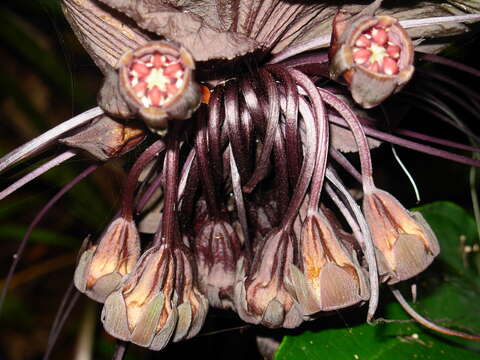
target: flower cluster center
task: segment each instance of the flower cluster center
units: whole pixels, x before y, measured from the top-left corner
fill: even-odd
[[[401,47],[393,42],[389,33],[390,33],[391,27],[384,27],[377,25],[361,33],[354,43],[353,52],[353,58],[356,64],[364,67],[373,72],[388,75],[396,75],[399,71],[398,59],[400,58]]]
[[[184,83],[185,68],[182,64],[180,59],[170,55],[163,55],[156,52],[152,54],[145,55],[132,61],[129,71],[129,78],[130,84],[135,94],[144,107],[160,107],[172,99],[180,90]]]

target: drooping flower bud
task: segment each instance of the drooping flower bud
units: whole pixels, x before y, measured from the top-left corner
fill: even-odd
[[[356,258],[356,254],[347,250],[339,240],[327,219],[320,211],[308,215],[303,224],[301,238],[299,244],[299,267],[290,264],[290,278],[289,285],[306,318],[320,311],[332,311],[357,304],[369,298],[369,292],[365,275]]]
[[[214,220],[206,222],[196,237],[194,242],[195,250],[196,262],[199,275],[199,285],[201,290],[207,297],[211,306],[224,309],[234,309],[233,300],[234,294],[233,294],[236,278],[237,263],[240,258],[240,241],[235,230],[228,222],[221,220]]]
[[[102,161],[108,160],[112,158],[120,156],[134,148],[145,139],[147,131],[141,124],[131,122],[127,124],[113,119],[108,116],[103,115],[95,119],[87,127],[82,129],[74,135],[58,140],[71,147],[79,148],[88,152],[96,158]]]
[[[98,244],[90,247],[82,254],[77,265],[74,276],[74,283],[77,289],[94,300],[100,302],[104,302],[107,296],[111,294],[120,283],[122,278],[132,270],[140,255],[140,242],[139,235],[134,222],[121,216],[117,216],[110,224],[101,236]]]
[[[186,247],[175,249],[176,263],[176,292],[178,295],[178,304],[177,308],[178,314],[178,320],[173,339],[174,342],[193,337],[200,331],[205,321],[209,306],[208,299],[197,289],[197,278],[194,269],[194,260],[190,252]]]
[[[199,86],[193,79],[194,61],[191,55],[183,48],[166,41],[150,42],[134,51],[129,51],[122,56],[118,63],[119,79],[119,90],[127,104],[144,119],[148,127],[154,131],[165,134],[168,119],[188,119],[200,104],[202,92]]]
[[[112,336],[125,341],[129,341],[152,350],[159,350],[166,346],[174,333],[178,318],[177,311],[177,296],[175,292],[175,258],[172,253],[171,248],[167,245],[159,245],[149,249],[141,256],[132,272],[127,276],[121,286],[106,299],[102,313],[102,322],[106,331]]]
[[[376,247],[380,273],[390,285],[410,278],[425,270],[439,253],[440,249],[438,242],[433,232],[421,214],[417,212],[408,212],[390,193],[376,189],[370,193],[366,193],[363,202],[363,211],[371,232],[375,247]]]
[[[333,79],[338,79],[341,75],[349,85],[353,99],[364,108],[371,108],[379,104],[392,94],[400,90],[410,79],[414,71],[413,62],[414,49],[411,39],[395,18],[388,16],[368,16],[352,17],[340,10],[335,17],[333,23],[332,44],[330,52],[330,74]]]
[[[244,321],[255,324],[260,324],[272,328],[282,327],[287,328],[296,328],[302,323],[302,316],[294,304],[294,300],[286,288],[284,282],[289,274],[289,266],[293,260],[293,247],[292,240],[287,232],[277,229],[267,236],[263,245],[258,248],[248,275],[244,275],[245,268],[240,270],[239,279],[235,288],[235,306],[239,315]]]

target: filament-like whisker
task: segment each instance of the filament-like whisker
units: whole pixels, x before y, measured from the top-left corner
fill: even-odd
[[[361,229],[362,236],[357,238],[357,241],[363,241],[362,248],[368,267],[370,287],[370,297],[367,317],[367,321],[371,322],[378,306],[379,296],[379,289],[378,268],[375,253],[375,249],[369,228],[361,210],[351,195],[331,169],[327,167],[326,175],[329,182],[340,192],[347,203],[350,209],[353,213],[357,222]],[[354,223],[350,224],[353,231],[355,225]]]
[[[405,311],[416,321],[422,325],[430,329],[440,333],[465,339],[480,341],[480,335],[475,335],[443,327],[432,322],[416,312],[408,303],[398,289],[390,285],[390,289],[397,300]]]
[[[407,148],[420,152],[457,162],[472,166],[480,167],[480,161],[467,157],[432,147],[427,145],[421,144],[387,133],[368,127],[364,127],[365,134],[371,137],[389,142]],[[347,127],[343,119],[335,115],[329,114],[329,120],[334,123],[343,127]]]
[[[37,153],[69,131],[74,129],[88,122],[94,118],[103,114],[103,110],[98,107],[95,107],[66,121],[65,121],[28,142],[12,151],[1,158],[0,159],[0,172],[33,154]]]
[[[38,167],[12,184],[2,191],[0,193],[0,200],[5,198],[23,186],[31,181],[47,172],[53,168],[74,157],[78,153],[75,151],[69,150],[57,156]]]
[[[455,69],[468,73],[475,76],[480,77],[480,72],[479,70],[458,62],[453,60],[442,57],[437,55],[431,54],[422,54],[421,56],[420,54],[420,59],[431,62],[448,66]]]
[[[65,308],[65,312],[57,314],[61,316],[59,318],[55,328],[52,327],[48,342],[46,351],[44,355],[43,360],[47,360],[49,359],[54,346],[66,322],[78,300],[80,297],[81,293],[75,289],[72,297],[69,304]]]
[[[361,184],[362,182],[362,178],[361,174],[348,160],[343,154],[332,146],[330,146],[329,153],[332,158],[345,170],[356,180]]]
[[[0,296],[0,313],[2,308],[12,277],[19,262],[28,241],[33,231],[39,223],[60,198],[64,195],[83,179],[97,169],[98,165],[95,164],[90,166],[65,185],[61,190],[57,192],[37,214],[29,226],[14,256],[14,259],[8,273],[2,290]]]
[[[449,23],[458,23],[463,22],[478,21],[480,18],[480,14],[469,14],[465,15],[459,15],[439,17],[431,17],[427,18],[415,19],[400,20],[399,23],[406,29],[420,27],[424,27],[434,25]]]
[[[401,135],[428,142],[433,143],[444,146],[472,152],[480,153],[480,148],[455,142],[448,140],[439,138],[421,133],[406,129],[396,129],[392,132],[397,135]]]
[[[232,145],[229,145],[228,149],[230,166],[232,186],[239,220],[243,233],[245,241],[245,247],[247,255],[251,257],[252,246],[250,242],[248,223],[245,205],[244,199],[241,186],[241,181],[240,176],[232,148]]]

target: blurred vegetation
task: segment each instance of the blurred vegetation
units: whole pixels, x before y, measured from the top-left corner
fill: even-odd
[[[78,43],[64,18],[57,0],[4,1],[0,7],[0,57],[2,64],[0,71],[0,154],[4,154],[53,126],[95,105],[96,92],[101,80],[100,73]],[[57,309],[71,279],[77,252],[84,237],[90,233],[97,234],[113,214],[122,173],[121,163],[111,163],[104,166],[87,180],[81,183],[58,203],[33,233],[31,240],[12,282],[0,320],[0,359],[39,359],[45,350],[48,333]],[[3,280],[18,245],[34,215],[61,187],[89,164],[88,159],[76,158],[45,175],[2,202],[0,209],[0,269]],[[79,323],[81,323],[84,303],[80,301],[59,343],[53,359],[60,359],[73,354]],[[18,168],[1,175],[0,187],[4,187],[19,177]],[[0,279],[0,289],[4,285]]]
[[[77,41],[62,14],[58,0],[4,0],[0,6],[0,103],[0,156],[8,152],[51,127],[95,105],[96,93],[101,81],[101,74]],[[77,252],[83,240],[88,234],[97,235],[112,216],[116,208],[120,182],[123,176],[123,159],[106,164],[64,197],[53,209],[34,232],[15,276],[3,311],[0,317],[0,360],[40,359],[46,347],[49,330],[63,294],[71,281]],[[28,185],[0,204],[0,289],[18,244],[35,214],[60,187],[90,164],[87,158],[74,158]],[[420,186],[424,201],[451,200],[468,206],[467,167],[401,150],[401,157],[412,171]],[[173,344],[162,354],[162,358],[187,356],[193,349],[211,358],[223,358],[238,359],[259,357],[255,350],[255,331],[248,329],[193,339],[187,343]],[[55,348],[52,359],[74,358],[75,345],[81,336],[81,330],[93,312],[96,328],[94,359],[110,359],[115,341],[104,333],[98,321],[100,308],[81,298]],[[386,147],[375,154],[376,174],[380,185],[402,198],[407,206],[415,205],[410,186],[394,161],[391,153]],[[205,332],[242,325],[236,318],[222,312],[213,312]],[[412,125],[425,130],[438,127],[440,133],[451,134],[443,125],[416,121],[423,118],[422,114],[410,118],[405,127]],[[471,43],[456,49],[456,55],[463,57],[463,61],[474,63],[471,49],[479,43],[474,36]],[[7,186],[26,170],[15,169],[0,176],[0,188]],[[129,359],[157,357],[133,346],[129,353]]]

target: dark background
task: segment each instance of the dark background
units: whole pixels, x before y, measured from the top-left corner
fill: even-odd
[[[96,92],[101,82],[101,75],[77,41],[61,13],[57,0],[9,0],[0,4],[0,152],[1,156],[53,126],[95,105]],[[114,213],[120,183],[123,176],[123,160],[110,162],[65,197],[44,220],[34,234],[15,276],[4,308],[0,316],[0,359],[41,359],[45,348],[49,330],[62,297],[71,280],[78,248],[86,234],[98,235]],[[69,179],[87,166],[88,159],[77,158],[43,176],[2,202],[0,208],[0,288],[19,241],[37,210]],[[422,204],[438,200],[449,200],[471,209],[467,166],[396,147],[401,158],[414,177],[420,190]],[[160,354],[148,353],[132,345],[129,359],[168,358],[186,356],[193,351],[206,357],[239,359],[259,357],[254,347],[255,335],[262,330],[249,327],[239,330],[204,336],[178,344],[169,345],[167,351]],[[73,358],[78,341],[88,339],[87,334],[94,334],[94,359],[110,359],[116,341],[103,332],[99,319],[100,307],[82,296],[60,337],[51,359]],[[393,193],[409,208],[417,204],[410,184],[393,157],[389,145],[384,144],[373,153],[375,177],[379,186]],[[400,126],[466,143],[466,137],[424,112],[411,109]],[[448,51],[459,61],[475,66],[479,65],[474,50],[479,44],[478,29],[474,29],[470,34],[457,38],[455,46]],[[243,325],[233,314],[217,311],[212,313],[202,334]],[[477,90],[477,79],[437,65],[435,69]],[[24,165],[0,176],[0,188],[5,187],[27,170]],[[474,128],[478,118],[452,103],[452,108]],[[412,91],[421,91],[412,86]]]

